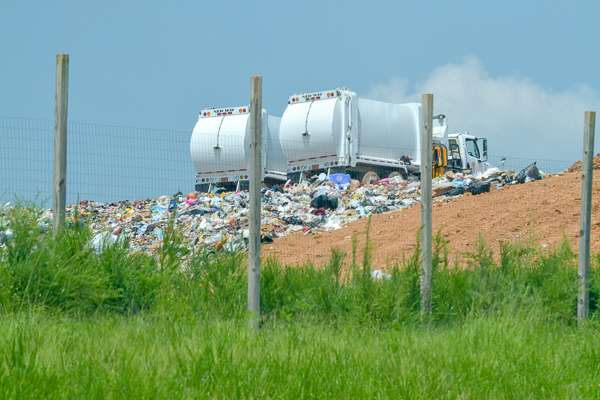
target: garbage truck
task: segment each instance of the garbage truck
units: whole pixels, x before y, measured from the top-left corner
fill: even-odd
[[[279,137],[284,154],[288,162],[287,174],[296,181],[307,174],[325,171],[345,172],[367,184],[384,177],[418,175],[420,170],[420,138],[421,124],[420,119],[421,107],[420,103],[395,104],[363,98],[347,88],[296,94],[289,97],[287,106],[281,118]],[[433,121],[432,155],[434,176],[443,175],[447,166],[449,138],[445,115],[439,114]],[[456,168],[471,167],[475,161],[470,159],[467,163],[458,163],[459,158],[454,158]],[[471,145],[470,141],[462,140],[459,133],[455,142],[462,146]],[[459,152],[455,157],[462,157],[463,153]],[[467,156],[470,151],[463,151]]]
[[[345,88],[292,95],[288,101],[288,105],[282,116],[280,128],[280,137],[284,153],[288,161],[288,173],[297,178],[313,171],[343,171],[366,183],[385,177],[397,175],[405,176],[418,174],[420,162],[420,103],[393,104],[359,97],[355,92]],[[447,159],[447,128],[444,118],[434,119],[433,134],[433,148],[434,160],[443,168]]]
[[[202,110],[193,129],[190,144],[190,153],[197,172],[195,190],[202,192],[208,192],[218,187],[227,190],[238,190],[247,188],[249,176],[250,111],[247,105],[237,107],[211,108]],[[287,161],[283,153],[279,139],[279,132],[280,118],[269,114],[266,109],[262,109],[262,153],[263,179],[268,184],[286,180]]]

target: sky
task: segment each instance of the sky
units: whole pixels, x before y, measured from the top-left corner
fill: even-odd
[[[366,97],[398,102],[418,100],[424,90],[434,93],[435,111],[446,114],[451,129],[489,137],[491,155],[571,161],[581,157],[583,114],[586,109],[600,110],[600,53],[598,49],[600,2],[592,1],[379,1],[240,1],[216,2],[192,1],[106,1],[101,2],[0,0],[0,116],[52,120],[54,111],[55,54],[61,52],[70,53],[69,119],[104,125],[165,129],[180,142],[186,142],[199,112],[204,107],[248,104],[250,75],[263,75],[263,104],[272,114],[281,115],[292,93],[346,86]],[[135,152],[139,145],[122,133],[120,145]],[[94,147],[110,149],[110,143],[89,141]],[[10,132],[15,141],[20,137],[21,127]],[[172,159],[190,158],[187,154],[171,154]],[[180,151],[183,147],[165,147],[165,152]],[[33,158],[35,153],[23,154],[21,158]]]

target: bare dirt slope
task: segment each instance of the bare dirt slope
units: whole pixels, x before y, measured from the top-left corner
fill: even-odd
[[[478,196],[466,195],[453,201],[433,204],[433,232],[441,231],[449,243],[451,258],[475,249],[479,234],[496,253],[502,241],[532,242],[541,247],[551,249],[566,238],[577,248],[580,209],[581,173],[574,167],[571,172],[549,177],[543,180],[520,185],[512,185]],[[358,235],[358,260],[361,260],[367,219],[361,219],[337,231],[321,232],[306,236],[301,232],[277,240],[264,248],[266,256],[274,256],[284,264],[301,264],[309,262],[315,265],[323,265],[328,261],[332,248],[339,248],[346,252],[348,262],[352,249],[352,235]],[[410,255],[415,249],[420,217],[420,207],[416,205],[407,209],[372,216],[371,227],[372,259],[374,267],[385,268]],[[600,169],[595,169],[592,220],[592,249],[596,252],[600,251]]]

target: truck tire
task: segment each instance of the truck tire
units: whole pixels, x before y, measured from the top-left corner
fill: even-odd
[[[380,179],[378,174],[376,172],[372,171],[369,171],[365,173],[362,178],[361,181],[362,184],[370,184],[374,183]]]
[[[399,176],[403,178],[402,179],[406,180],[407,178],[407,176],[405,172],[403,171],[392,171],[388,176],[388,178],[394,178]]]

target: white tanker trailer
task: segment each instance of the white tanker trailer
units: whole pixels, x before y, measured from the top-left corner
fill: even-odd
[[[249,107],[245,106],[240,107],[214,108],[202,110],[192,132],[190,147],[191,156],[197,171],[195,187],[197,191],[209,191],[212,186],[226,187],[229,191],[248,187],[250,138]],[[286,180],[286,173],[287,161],[282,151],[279,139],[279,130],[280,118],[270,115],[263,108],[262,113],[262,164],[264,168],[263,178],[267,183]]]
[[[371,182],[385,176],[419,174],[420,158],[420,103],[395,104],[361,98],[355,93],[347,89],[337,89],[318,92],[297,94],[290,97],[280,123],[280,138],[282,147],[288,162],[288,174],[296,180],[315,171],[339,171],[348,172],[353,178],[360,179],[364,182]],[[448,140],[446,120],[442,114],[433,119],[433,143],[434,177],[443,174],[448,162],[447,148]],[[474,163],[474,159],[470,163],[462,163],[455,160],[454,165],[458,170]],[[465,146],[466,140],[457,140],[452,142]],[[465,150],[462,154],[474,154]]]
[[[347,89],[337,89],[326,91],[293,95],[289,98],[287,107],[281,119],[262,111],[264,181],[268,184],[281,182],[289,178],[296,180],[316,172],[348,172],[353,178],[368,182],[395,175],[418,175],[420,163],[420,103],[395,104],[366,99]],[[249,171],[249,143],[250,137],[249,110],[247,106],[203,109],[192,132],[190,147],[191,155],[197,171],[196,191],[208,191],[215,185],[231,190],[247,187]],[[433,176],[443,175],[445,169],[478,171],[487,169],[487,139],[463,133],[448,134],[445,116],[439,115],[433,119]]]

